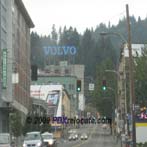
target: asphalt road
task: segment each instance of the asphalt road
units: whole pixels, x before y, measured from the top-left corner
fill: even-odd
[[[121,147],[121,146],[118,142],[118,145],[112,135],[110,135],[110,130],[108,129],[106,130],[102,128],[100,124],[95,125],[93,124],[90,125],[82,126],[81,128],[77,130],[78,134],[82,134],[80,133],[85,132],[88,134],[88,140],[85,141],[81,141],[79,138],[77,141],[73,141],[63,140],[59,141],[58,146],[59,147]]]

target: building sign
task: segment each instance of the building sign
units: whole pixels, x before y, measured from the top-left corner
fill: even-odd
[[[147,114],[144,114],[143,112],[141,113],[139,118],[142,119],[146,119],[147,121]]]
[[[72,46],[44,46],[43,48],[45,55],[59,56],[66,55],[74,55],[78,52],[77,51],[76,47]]]
[[[7,49],[3,49],[2,52],[2,85],[3,89],[6,89],[7,85]]]
[[[141,121],[147,121],[147,108],[146,107],[143,107],[139,109],[141,110],[136,114],[136,120],[140,122]]]
[[[54,105],[52,106],[58,105],[59,99],[59,95],[60,97],[59,92],[56,92],[52,91],[54,92],[48,94],[47,96],[47,100],[46,100],[49,106],[51,106]]]
[[[43,100],[48,103],[47,114],[49,116],[62,116],[62,94],[63,86],[61,85],[31,85],[30,88],[30,96],[37,99],[42,100]]]

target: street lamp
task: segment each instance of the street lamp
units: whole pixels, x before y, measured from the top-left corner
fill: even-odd
[[[102,35],[116,35],[120,37],[123,41],[124,42],[127,44],[129,51],[129,73],[130,89],[130,101],[131,99],[130,103],[131,107],[132,123],[132,133],[133,133],[132,135],[133,147],[136,147],[136,134],[135,119],[135,98],[136,100],[135,96],[134,81],[134,71],[133,73],[134,69],[133,60],[132,53],[131,40],[130,21],[129,12],[129,8],[127,4],[126,6],[126,10],[127,20],[128,36],[128,40],[127,42],[125,38],[124,38],[122,34],[114,32],[103,32],[99,34]]]
[[[100,34],[101,36],[114,35],[120,37],[124,44],[125,42],[127,45],[127,41],[121,33],[115,32],[101,32]]]

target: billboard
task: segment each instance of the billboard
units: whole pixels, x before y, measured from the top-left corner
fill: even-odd
[[[61,85],[31,85],[30,88],[30,93],[31,97],[42,100],[46,101],[48,104],[48,110],[47,114],[50,116],[62,116],[62,94],[63,86]]]
[[[59,97],[60,95],[59,91],[53,91],[49,93],[48,94],[46,100],[49,106],[54,106],[58,105],[59,101]]]

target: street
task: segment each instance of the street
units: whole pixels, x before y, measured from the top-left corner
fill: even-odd
[[[70,147],[147,147],[147,47],[147,20],[146,1],[140,1],[122,0],[118,1],[94,0],[82,0],[46,0],[42,1],[16,0],[0,0],[0,79],[0,147]]]
[[[85,132],[87,133],[89,137],[88,136],[88,140],[80,140],[80,136],[79,139],[76,141],[69,141],[66,139],[62,141],[59,141],[58,146],[59,147],[119,147],[121,146],[119,142],[118,145],[112,135],[110,135],[110,130],[108,129],[103,129],[100,124],[98,125],[94,125],[90,124],[92,125],[83,126],[79,129],[77,130],[78,134],[82,134],[80,133]]]

